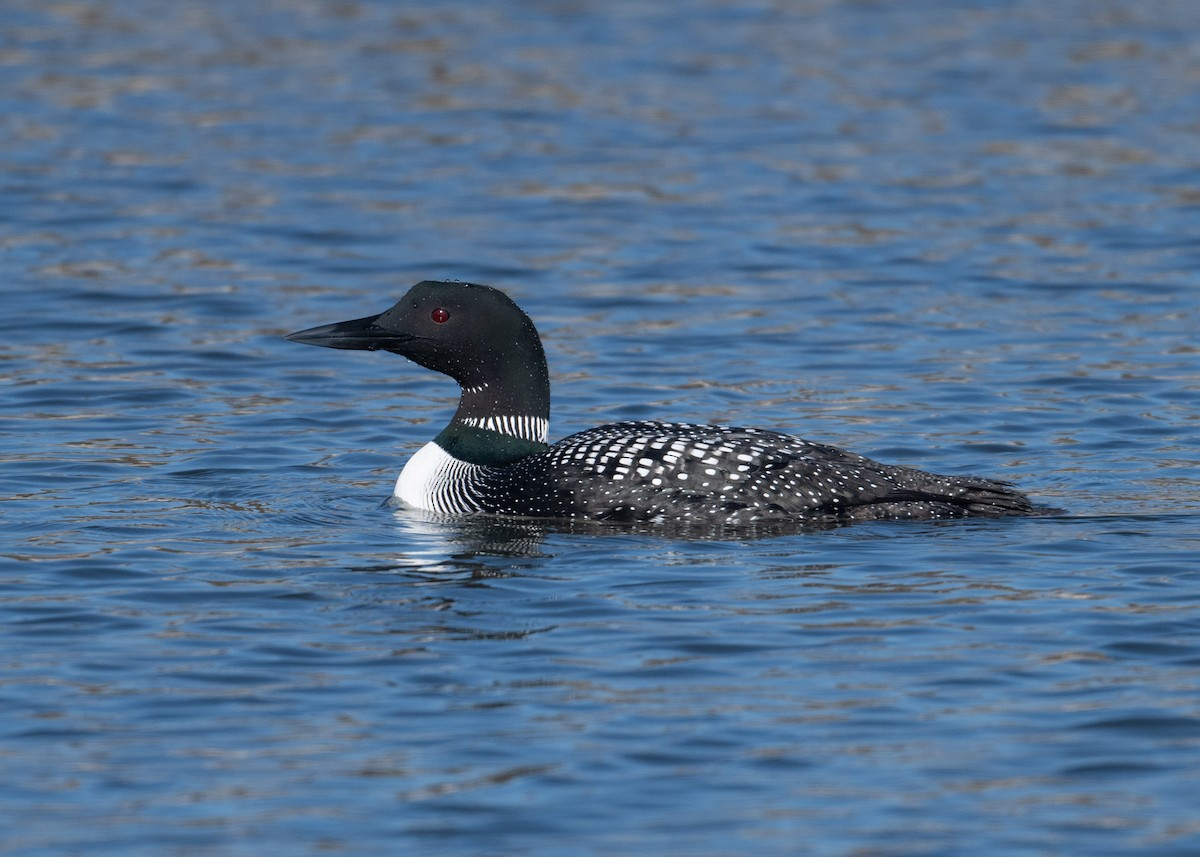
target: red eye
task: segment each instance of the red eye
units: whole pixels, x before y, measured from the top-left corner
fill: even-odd
[[[443,308],[439,307],[433,310],[431,314],[431,319],[438,324],[444,324],[449,320],[450,316],[449,312]]]

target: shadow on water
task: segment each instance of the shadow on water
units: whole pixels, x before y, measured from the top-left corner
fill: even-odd
[[[565,557],[571,567],[602,561],[606,566],[616,562],[614,552],[627,549],[648,557],[658,552],[677,552],[689,545],[724,545],[734,549],[742,543],[764,543],[771,538],[831,532],[844,526],[832,521],[738,527],[698,526],[526,519],[491,515],[453,516],[426,512],[396,505],[390,499],[380,504],[379,511],[390,519],[391,547],[377,557],[345,566],[349,571],[395,574],[414,581],[479,583],[493,578],[557,576],[548,570],[547,562]]]
[[[545,545],[547,538],[560,535],[596,538],[640,537],[675,542],[734,542],[757,541],[781,536],[826,532],[846,525],[833,519],[786,523],[774,522],[752,525],[731,526],[716,522],[660,523],[525,519],[491,515],[453,516],[415,510],[385,501],[404,535],[424,539],[432,538],[459,548],[465,556],[524,557],[554,557]]]
[[[445,515],[407,508],[389,499],[381,506],[390,510],[405,542],[437,545],[441,556],[452,546],[456,561],[475,557],[552,558],[559,553],[546,547],[547,540],[555,536],[577,536],[589,539],[649,539],[672,543],[751,543],[796,536],[824,534],[854,526],[860,529],[883,527],[910,528],[914,526],[959,527],[974,525],[1004,526],[1006,522],[996,519],[921,521],[848,522],[832,518],[787,522],[777,521],[736,525],[700,521],[655,523],[525,519],[483,514],[464,516]],[[1047,508],[1029,518],[1072,520],[1062,509]]]

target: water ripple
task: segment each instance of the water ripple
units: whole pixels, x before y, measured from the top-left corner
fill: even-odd
[[[50,5],[18,0],[4,9],[0,348],[0,511],[0,851],[26,854],[296,853],[1079,854],[1197,854],[1197,569],[1195,210],[1196,23],[1187,4],[1002,3],[842,4],[651,4],[273,3],[165,7],[135,0]],[[1024,520],[719,530],[436,519],[385,502],[400,465],[453,411],[454,385],[389,354],[315,354],[280,339],[290,329],[377,312],[425,277],[493,282],[530,309],[545,339],[555,386],[554,435],[625,417],[762,424],[920,468],[1008,477],[1063,513]]]

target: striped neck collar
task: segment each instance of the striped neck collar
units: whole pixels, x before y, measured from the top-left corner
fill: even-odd
[[[458,419],[466,426],[496,432],[523,440],[545,444],[548,436],[548,420],[542,417],[509,415],[482,417],[462,417]]]
[[[457,461],[486,466],[504,466],[545,450],[548,425],[546,418],[529,416],[500,415],[487,417],[456,416],[433,441]]]

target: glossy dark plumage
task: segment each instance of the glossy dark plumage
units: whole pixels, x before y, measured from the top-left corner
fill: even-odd
[[[396,484],[395,495],[412,506],[448,514],[489,513],[529,517],[605,521],[694,522],[737,525],[764,522],[824,522],[1024,515],[1038,512],[1028,498],[1005,482],[969,476],[946,476],[880,463],[845,450],[762,429],[661,422],[626,422],[595,427],[547,446],[545,438],[549,414],[549,379],[540,339],[530,319],[503,292],[481,285],[428,281],[417,284],[391,309],[380,315],[315,328],[290,335],[296,341],[336,348],[392,351],[458,380],[462,394],[457,412],[443,431],[409,460]]]

